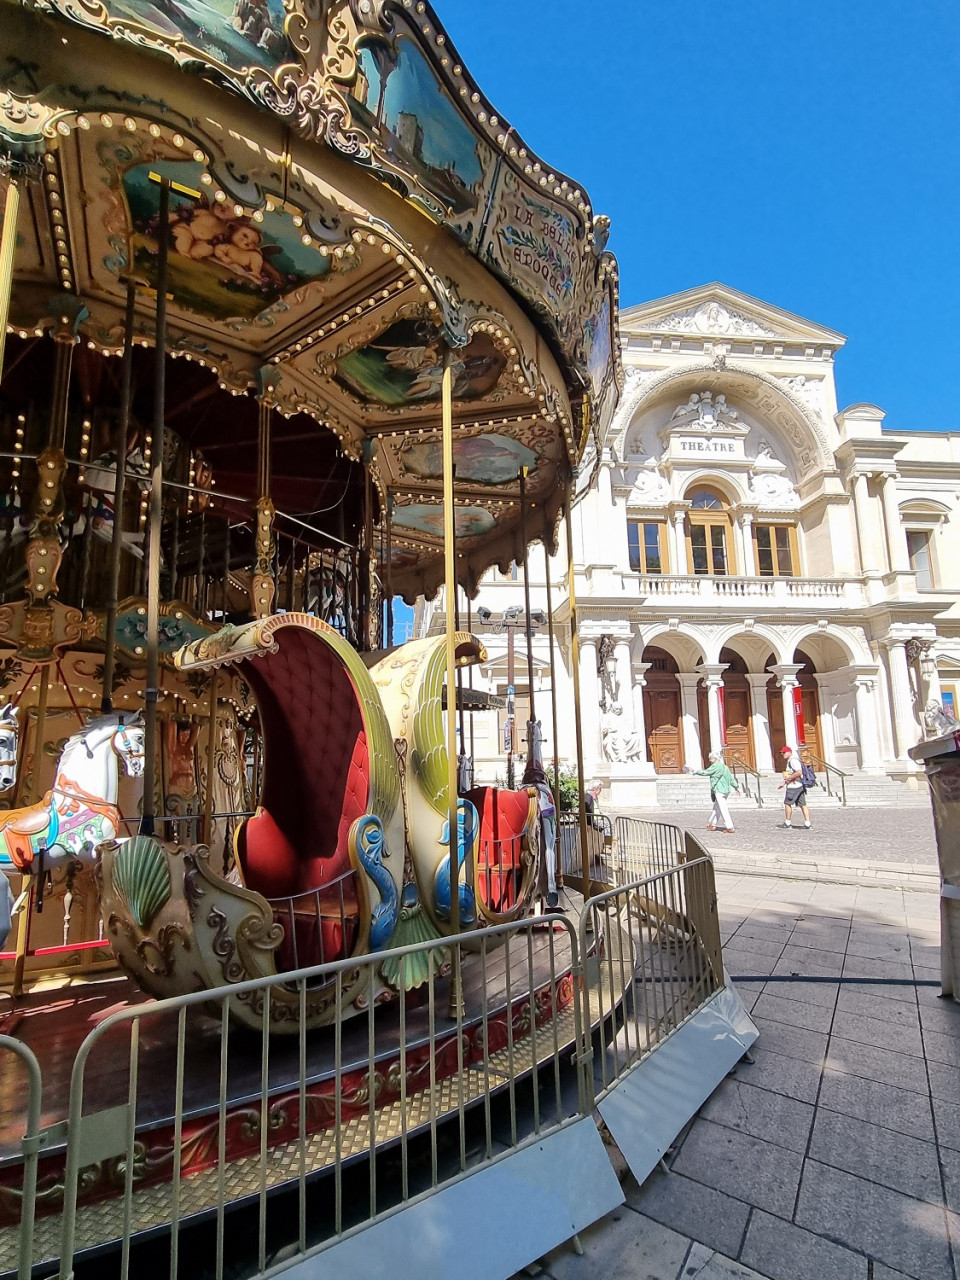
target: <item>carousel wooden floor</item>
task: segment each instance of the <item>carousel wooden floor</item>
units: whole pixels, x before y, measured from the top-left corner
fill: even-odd
[[[491,1044],[485,1062],[475,1060],[400,1099],[387,1098],[371,1112],[364,1105],[334,1128],[328,1123],[309,1132],[304,1142],[280,1140],[265,1161],[248,1145],[229,1154],[222,1175],[207,1161],[184,1170],[177,1186],[178,1216],[200,1222],[225,1204],[238,1204],[264,1189],[290,1185],[302,1167],[320,1174],[411,1136],[503,1089],[557,1055],[558,1062],[576,1039],[569,932],[561,926],[550,928],[549,919],[512,951],[508,1002],[507,955],[502,949],[488,953],[484,986],[476,956],[464,963],[464,1030],[471,1024],[479,1036],[485,989],[489,1029],[511,1004],[516,1031],[511,1045]],[[16,1035],[38,1052],[44,1072],[43,1124],[52,1124],[66,1117],[71,1066],[78,1048],[90,1030],[112,1012],[144,997],[123,978],[93,982],[63,993],[37,993],[26,1001]],[[164,1152],[169,1170],[176,1056],[175,1020],[147,1018],[140,1038],[137,1137],[149,1165],[151,1143]],[[200,1133],[216,1130],[220,1065],[220,1023],[199,1014],[189,1021],[184,1098],[184,1141],[193,1116]],[[617,927],[603,932],[602,946],[610,964],[587,963],[588,1018],[592,1026],[619,1004],[635,972],[631,943]],[[85,1115],[127,1101],[129,1042],[125,1032],[107,1037],[86,1072]],[[232,1027],[229,1040],[228,1113],[240,1119],[258,1110],[261,1093],[261,1036]],[[124,1196],[103,1187],[78,1205],[76,1245],[82,1252],[118,1239],[124,1230]],[[16,1175],[16,1136],[22,1129],[23,1100],[11,1054],[0,1054],[0,1116],[4,1157],[0,1162],[0,1182]],[[171,1220],[173,1188],[167,1176],[135,1187],[128,1228],[134,1233],[161,1229]],[[299,1087],[299,1045],[297,1036],[270,1040],[269,1087],[272,1115],[287,1110],[283,1097]],[[55,1259],[59,1249],[61,1173],[53,1169],[45,1180],[42,1158],[40,1186],[51,1185],[53,1200],[37,1213],[34,1258]],[[341,1024],[341,1062],[344,1084],[352,1068],[367,1086],[369,1020],[362,1015]],[[376,1069],[385,1073],[398,1061],[399,1004],[377,1007],[374,1020]],[[332,1081],[336,1038],[330,1027],[307,1036],[306,1083]],[[406,1017],[407,1062],[418,1043],[429,1060],[429,1006],[407,1002]],[[446,987],[438,983],[434,1005],[436,1046],[456,1041],[456,1022],[446,1018]],[[15,1220],[0,1225],[0,1270],[13,1264],[18,1236]],[[532,989],[551,993],[539,1017],[516,1020],[518,1004]],[[582,899],[569,892],[562,906],[575,921]],[[552,1001],[552,994],[562,980],[567,999]]]
[[[113,1012],[151,1000],[126,976],[116,975],[28,992],[18,1004],[12,1034],[33,1050],[40,1063],[43,1081],[41,1124],[45,1127],[67,1119],[71,1073],[77,1052],[87,1035]],[[167,1015],[141,1019],[137,1129],[168,1124],[175,1114],[176,1015]],[[220,1021],[193,1009],[188,1012],[183,1118],[209,1112],[220,1103]],[[103,1110],[127,1101],[130,1063],[129,1023],[110,1028],[95,1047],[85,1072],[84,1115]],[[509,959],[512,1000],[570,969],[569,933],[545,925],[533,934],[531,953],[515,942]],[[482,1016],[484,985],[488,1015],[504,1010],[507,999],[507,954],[503,947],[489,950],[484,973],[477,957],[463,956],[464,1025]],[[234,1025],[230,1028],[227,1091],[230,1107],[259,1100],[261,1092],[261,1036]],[[24,1071],[13,1054],[0,1053],[0,1165],[19,1158],[19,1142],[24,1129]],[[271,1037],[269,1052],[269,1093],[282,1092],[299,1082],[299,1042],[296,1035]],[[365,1067],[369,1056],[368,1019],[363,1013],[341,1024],[341,1070],[345,1074]],[[307,1083],[331,1077],[335,1068],[335,1040],[332,1027],[309,1033],[306,1039]],[[376,1059],[392,1059],[399,1050],[399,1004],[379,1006],[374,1015]],[[429,1007],[415,992],[408,1000],[405,1013],[407,1050],[429,1041]],[[446,981],[438,983],[434,1007],[436,1040],[455,1029],[456,1023],[447,1017]],[[563,908],[576,920],[579,895],[568,894]]]

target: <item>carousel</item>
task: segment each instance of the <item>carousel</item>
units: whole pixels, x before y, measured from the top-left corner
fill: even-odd
[[[486,655],[469,619],[449,616],[445,636],[395,644],[394,599],[474,591],[487,568],[524,562],[532,541],[553,553],[583,455],[619,397],[616,265],[585,192],[533,154],[481,94],[428,5],[410,0],[0,0],[6,57],[0,83],[0,854],[11,920],[0,963],[6,1032],[24,1038],[63,1086],[43,1095],[48,1121],[66,1119],[66,1078],[103,985],[103,1010],[276,978],[229,1001],[229,1022],[279,1039],[308,1032],[319,1061],[355,1015],[409,1005],[442,976],[462,1010],[481,979],[458,947],[440,964],[397,963],[391,952],[571,906],[557,866],[556,814],[533,718],[526,772],[516,789],[472,787],[462,720],[483,711],[463,675]],[[151,1132],[163,1132],[169,1063],[160,1044],[139,1070],[158,1083]],[[569,983],[546,981],[545,1021],[569,1003]],[[39,1186],[55,1212],[63,1164],[52,1157]],[[83,1184],[91,1202],[119,1192],[114,1170]],[[195,1114],[226,1104],[200,1089]],[[0,1216],[13,1223],[12,1199],[0,1186]],[[4,1128],[17,1109],[7,1088]],[[575,886],[590,893],[589,866]],[[317,971],[297,985],[283,975]]]

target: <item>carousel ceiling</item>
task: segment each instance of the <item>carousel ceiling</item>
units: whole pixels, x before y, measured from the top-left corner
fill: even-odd
[[[443,575],[439,387],[445,348],[453,348],[458,550],[468,588],[489,564],[515,558],[519,548],[518,476],[527,469],[528,535],[552,541],[564,493],[590,428],[612,413],[618,394],[616,263],[604,250],[605,220],[595,219],[583,191],[533,157],[480,95],[426,4],[302,4],[294,0],[31,0],[23,7],[0,1],[8,58],[0,64],[0,147],[25,173],[10,322],[25,337],[51,327],[64,293],[83,301],[79,338],[93,352],[120,352],[127,277],[138,280],[137,340],[151,345],[160,241],[168,244],[168,348],[171,355],[213,371],[224,393],[255,394],[270,386],[281,414],[304,415],[333,432],[343,456],[369,461],[383,509],[392,511],[393,587],[409,597],[434,590]],[[255,456],[236,451],[228,424],[222,438],[204,441],[227,471],[255,473]],[[159,224],[160,180],[170,185],[169,224]],[[191,400],[179,396],[181,430]]]

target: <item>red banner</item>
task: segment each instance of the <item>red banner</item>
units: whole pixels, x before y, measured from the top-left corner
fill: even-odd
[[[799,747],[806,747],[802,690],[799,686],[793,689],[793,703],[795,726],[797,741]]]

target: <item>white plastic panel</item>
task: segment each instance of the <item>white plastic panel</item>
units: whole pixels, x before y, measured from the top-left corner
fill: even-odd
[[[758,1037],[758,1033],[733,986],[723,988],[687,1022],[625,1076],[599,1105],[599,1111],[638,1182],[642,1183],[665,1153],[679,1132]]]

